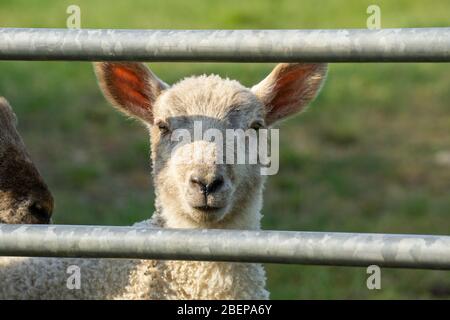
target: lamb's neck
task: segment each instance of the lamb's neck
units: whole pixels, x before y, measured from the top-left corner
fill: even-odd
[[[244,263],[218,262],[184,261],[166,261],[164,264],[166,268],[165,276],[172,281],[167,281],[169,284],[169,299],[206,299],[210,300],[215,299],[269,299],[269,294],[265,288],[266,282],[266,276],[262,264]]]

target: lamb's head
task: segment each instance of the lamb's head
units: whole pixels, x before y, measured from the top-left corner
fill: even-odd
[[[167,226],[172,227],[245,228],[259,228],[260,211],[264,178],[261,174],[261,163],[248,161],[238,162],[240,151],[245,153],[244,159],[250,160],[251,147],[237,148],[238,143],[230,143],[236,136],[245,139],[245,133],[250,134],[261,128],[270,127],[279,120],[301,111],[317,94],[325,77],[327,68],[326,64],[280,64],[261,82],[250,89],[235,81],[213,75],[186,78],[171,87],[156,77],[143,63],[101,62],[94,66],[102,90],[109,101],[121,111],[144,122],[149,127],[152,153],[152,159],[158,205],[161,209]]]
[[[53,208],[53,198],[42,178],[30,159],[23,142],[16,129],[16,117],[7,101],[0,96],[0,223],[17,224],[36,224],[49,223]]]

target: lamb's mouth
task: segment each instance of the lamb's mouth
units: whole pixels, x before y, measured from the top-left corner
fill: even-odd
[[[206,213],[209,212],[215,212],[220,210],[224,208],[222,207],[217,207],[206,205],[202,206],[198,206],[194,207],[195,209]]]
[[[227,213],[227,206],[221,207],[208,205],[204,205],[202,206],[192,206],[193,212],[191,212],[191,217],[197,222],[202,224],[207,223],[216,223],[223,219],[223,218]]]

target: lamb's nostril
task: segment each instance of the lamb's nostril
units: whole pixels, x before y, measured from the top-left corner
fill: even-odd
[[[29,207],[28,209],[31,215],[32,215],[36,218],[42,223],[49,223],[50,221],[51,215],[52,213],[50,208],[39,202],[33,202]]]
[[[206,193],[213,193],[219,190],[222,185],[224,184],[224,180],[222,176],[216,176],[213,181],[206,186]]]
[[[191,176],[190,181],[190,183],[194,185],[200,189],[200,192],[204,194],[207,193],[207,186],[199,177],[195,176]]]
[[[222,176],[215,176],[211,182],[207,183],[202,179],[197,176],[191,176],[190,181],[191,184],[198,188],[201,193],[206,195],[211,194],[219,190],[224,183],[224,180]]]

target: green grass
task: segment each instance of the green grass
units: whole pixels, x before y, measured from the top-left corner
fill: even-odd
[[[268,181],[264,208],[264,229],[447,234],[450,227],[450,166],[435,161],[438,153],[450,151],[450,74],[448,64],[335,64],[330,67],[329,78],[319,98],[305,114],[285,122],[280,132],[281,146],[280,172]],[[125,225],[149,217],[153,210],[153,191],[150,177],[147,134],[138,123],[126,119],[112,110],[106,103],[98,90],[90,64],[75,62],[0,62],[0,94],[8,98],[18,114],[20,130],[33,156],[56,197],[55,223]],[[80,5],[83,28],[331,28],[365,28],[366,7],[374,1],[324,1],[319,7],[316,1],[264,1],[258,0],[236,1],[153,1],[143,0],[113,4],[105,1],[57,1],[3,0],[0,4],[0,27],[65,27],[67,5]],[[382,291],[366,290],[366,274],[364,268],[268,265],[269,288],[273,298],[450,298],[450,277],[447,271],[382,270]],[[377,1],[382,11],[382,27],[417,27],[448,26],[450,5],[447,0],[429,2],[402,0],[398,1]],[[245,85],[256,83],[271,69],[272,64],[155,63],[150,67],[169,83],[191,74],[214,73],[241,80]]]

